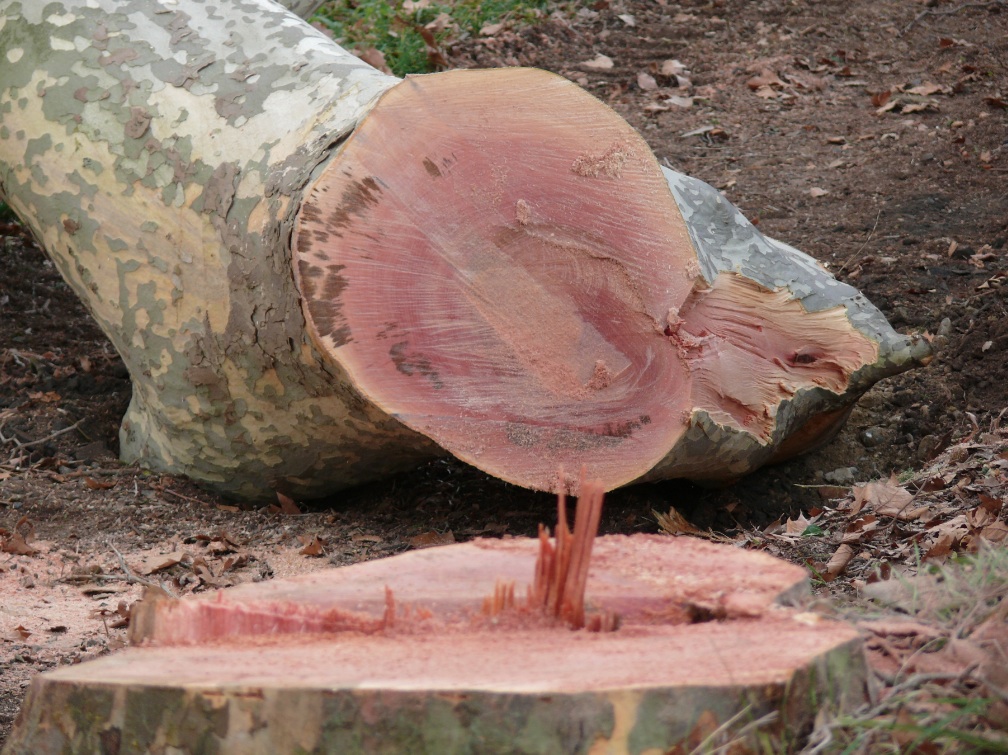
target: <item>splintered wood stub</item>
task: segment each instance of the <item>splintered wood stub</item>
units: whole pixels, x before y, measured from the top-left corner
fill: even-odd
[[[461,71],[409,78],[386,93],[313,186],[299,216],[293,247],[306,314],[317,341],[343,366],[361,392],[381,408],[460,457],[503,478],[540,489],[555,489],[557,466],[578,467],[586,452],[607,489],[636,479],[662,458],[684,427],[686,369],[664,334],[667,311],[685,301],[699,271],[685,224],[656,161],[643,139],[612,110],[563,78],[527,68],[490,71]]]

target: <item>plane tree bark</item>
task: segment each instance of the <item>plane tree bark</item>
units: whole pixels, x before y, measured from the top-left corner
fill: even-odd
[[[876,308],[801,252],[763,236],[712,187],[659,166],[643,139],[611,110],[562,77],[527,69],[449,72],[399,80],[370,68],[271,0],[162,3],[143,0],[0,2],[0,193],[31,230],[122,355],[133,381],[133,398],[120,432],[122,458],[162,471],[181,474],[228,495],[262,500],[278,490],[297,497],[318,496],[402,469],[447,452],[511,482],[542,490],[575,486],[557,470],[585,467],[609,489],[637,480],[676,477],[725,480],[811,447],[837,428],[856,399],[877,380],[930,359],[927,344],[895,333]]]

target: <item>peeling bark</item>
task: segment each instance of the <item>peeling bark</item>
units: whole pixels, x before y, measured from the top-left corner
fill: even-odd
[[[270,0],[230,0],[223,5],[138,0],[48,3],[0,1],[0,193],[33,232],[123,356],[135,391],[120,434],[123,459],[184,475],[230,496],[265,500],[277,489],[299,498],[323,495],[449,452],[505,479],[543,490],[572,485],[555,471],[586,466],[610,488],[640,479],[735,477],[790,452],[810,444],[876,380],[927,360],[927,345],[896,334],[873,306],[800,252],[762,236],[712,187],[658,166],[642,139],[606,107],[561,78],[535,71],[455,72],[398,81],[367,66]],[[310,2],[287,5],[306,14]]]

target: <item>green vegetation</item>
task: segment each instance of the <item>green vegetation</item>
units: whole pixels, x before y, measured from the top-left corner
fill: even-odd
[[[329,29],[338,43],[350,49],[363,50],[373,47],[384,55],[387,66],[397,75],[428,72],[447,66],[442,50],[453,41],[477,35],[488,25],[515,21],[531,22],[545,15],[551,0],[402,0],[392,3],[375,0],[337,0],[323,5],[311,20]]]
[[[1003,684],[1003,656],[994,638],[1004,636],[1001,627],[1008,618],[1008,548],[990,545],[971,555],[960,556],[945,565],[923,569],[919,576],[905,581],[886,599],[887,609],[880,613],[861,597],[846,606],[848,619],[867,619],[917,622],[914,626],[931,627],[931,635],[891,678],[881,678],[884,687],[874,704],[822,724],[814,731],[809,751],[819,753],[1008,753],[1008,737],[1003,730],[1008,701]],[[935,671],[918,671],[913,658],[930,657]],[[969,648],[972,663],[965,665],[963,648]],[[976,638],[982,628],[989,633],[986,640]]]

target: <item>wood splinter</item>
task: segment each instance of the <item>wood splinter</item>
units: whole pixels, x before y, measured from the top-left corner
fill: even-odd
[[[605,612],[585,617],[585,593],[593,543],[597,535],[604,496],[604,486],[600,479],[589,482],[582,482],[575,512],[574,531],[570,530],[567,522],[565,494],[561,490],[558,494],[555,544],[551,542],[549,528],[539,524],[539,549],[536,561],[533,584],[528,587],[524,609],[530,611],[539,611],[547,616],[564,622],[572,629],[587,629],[594,632],[605,632],[618,630],[620,620],[617,613]],[[491,617],[515,608],[515,582],[497,581],[493,595],[484,599],[483,612]]]

